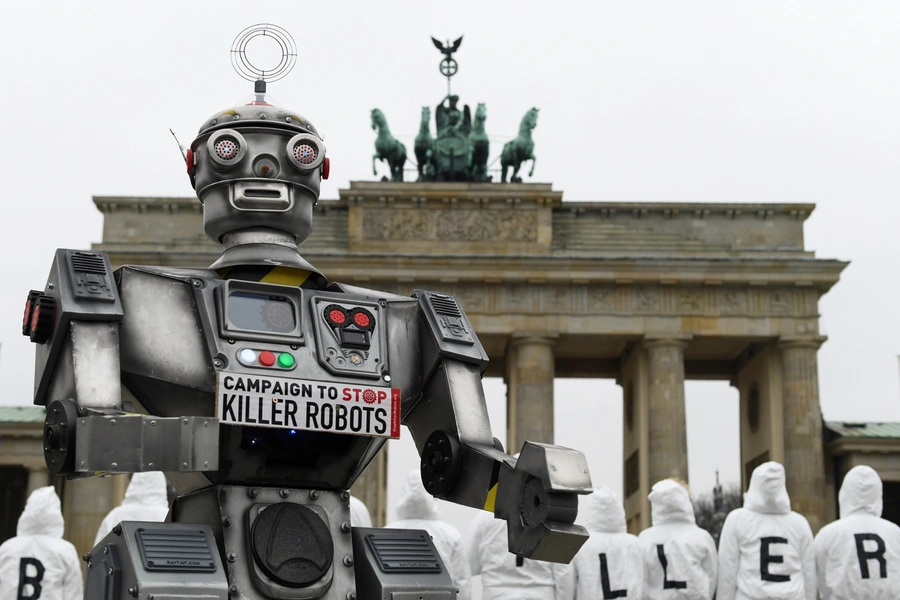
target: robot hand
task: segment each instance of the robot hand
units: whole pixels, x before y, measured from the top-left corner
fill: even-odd
[[[513,469],[505,465],[501,468],[495,506],[495,517],[505,519],[508,525],[508,542],[510,552],[532,559],[568,564],[590,535],[583,527],[574,524],[578,506],[577,495],[591,493],[591,482],[585,457],[581,452],[554,445],[526,442]]]

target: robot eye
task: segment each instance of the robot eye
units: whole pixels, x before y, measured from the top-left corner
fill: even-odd
[[[321,141],[316,136],[309,134],[297,134],[288,141],[286,148],[286,152],[289,160],[294,168],[305,174],[312,172],[319,169],[324,159],[324,147]]]
[[[315,148],[304,142],[298,142],[294,147],[293,152],[295,160],[301,164],[308,165],[315,161],[317,154]]]
[[[243,158],[246,152],[246,143],[242,135],[236,131],[227,129],[214,132],[207,141],[207,147],[208,153],[218,169],[225,168],[230,168],[239,163]]]
[[[216,143],[214,147],[215,154],[221,159],[226,160],[232,160],[237,156],[239,148],[237,141],[229,137],[221,137]]]

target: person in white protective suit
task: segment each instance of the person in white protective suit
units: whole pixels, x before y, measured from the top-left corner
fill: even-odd
[[[350,508],[350,512],[351,526],[356,527],[363,527],[372,528],[372,520],[368,509],[364,502],[351,495],[349,500]]]
[[[656,482],[648,496],[651,506],[652,526],[639,534],[645,570],[644,597],[650,600],[711,600],[716,591],[717,575],[717,560],[715,542],[709,533],[696,525],[695,515],[688,491],[676,481],[669,479]]]
[[[83,594],[82,574],[78,555],[75,548],[70,542],[63,540],[64,524],[59,497],[52,486],[36,489],[29,497],[17,525],[17,535],[0,545],[0,598],[12,600],[82,600]]]
[[[468,557],[472,575],[481,575],[483,600],[563,600],[571,589],[570,572],[565,565],[521,558],[509,552],[506,520],[495,519],[492,512],[480,512],[472,521],[466,540],[466,553]]]
[[[398,520],[387,525],[388,528],[405,529],[421,529],[428,532],[444,562],[453,581],[458,589],[458,600],[471,600],[470,567],[463,548],[462,536],[456,528],[441,521],[437,501],[426,491],[422,482],[420,471],[417,469],[410,472],[400,494],[396,510]]]
[[[719,543],[719,569],[718,600],[817,600],[817,591],[815,560],[812,531],[805,517],[791,510],[789,497],[785,485],[785,473],[782,464],[767,461],[753,471],[743,507],[732,511],[725,520]]]
[[[643,599],[644,573],[640,543],[637,537],[626,532],[625,510],[617,495],[605,485],[594,490],[593,494],[583,498],[579,512],[579,519],[591,536],[571,562],[569,568],[572,574],[567,580],[572,585],[572,592],[564,591],[564,597],[568,600],[607,600],[617,598],[631,598],[639,600]]]
[[[169,511],[169,507],[167,495],[167,482],[163,473],[157,471],[134,473],[128,486],[122,504],[112,509],[102,521],[95,538],[94,545],[98,543],[117,525],[123,521],[154,521],[161,522],[165,520]]]
[[[875,470],[867,466],[857,466],[850,470],[845,477],[839,495],[840,519],[822,528],[817,535],[814,543],[819,591],[823,600],[895,600],[900,597],[900,526],[882,518],[882,482]]]

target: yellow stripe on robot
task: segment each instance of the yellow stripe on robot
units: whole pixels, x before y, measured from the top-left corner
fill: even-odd
[[[499,485],[495,483],[491,488],[488,493],[484,506],[484,511],[494,512],[496,498],[498,486]]]
[[[311,273],[310,271],[302,270],[294,268],[280,266],[274,268],[259,281],[263,283],[267,283],[299,287],[307,280]]]

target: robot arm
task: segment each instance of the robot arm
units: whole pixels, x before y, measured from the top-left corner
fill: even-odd
[[[422,330],[420,341],[425,379],[422,397],[406,416],[404,422],[410,430],[420,454],[423,482],[427,490],[436,497],[456,503],[493,512],[495,517],[507,520],[510,551],[529,558],[554,562],[569,562],[588,537],[584,528],[573,524],[577,513],[577,494],[589,494],[592,488],[585,458],[580,452],[554,445],[526,442],[517,460],[504,452],[491,433],[481,380],[487,358],[456,298],[451,295],[416,290],[413,295],[418,299]]]
[[[165,418],[123,412],[119,327],[124,315],[123,306],[108,257],[104,253],[58,249],[44,290],[31,290],[27,299],[22,330],[36,345],[34,404],[47,406],[44,434],[45,461],[51,474],[85,478],[100,473],[127,473],[158,470],[193,471],[216,468],[218,462],[216,453],[218,430],[215,419],[195,416]]]

